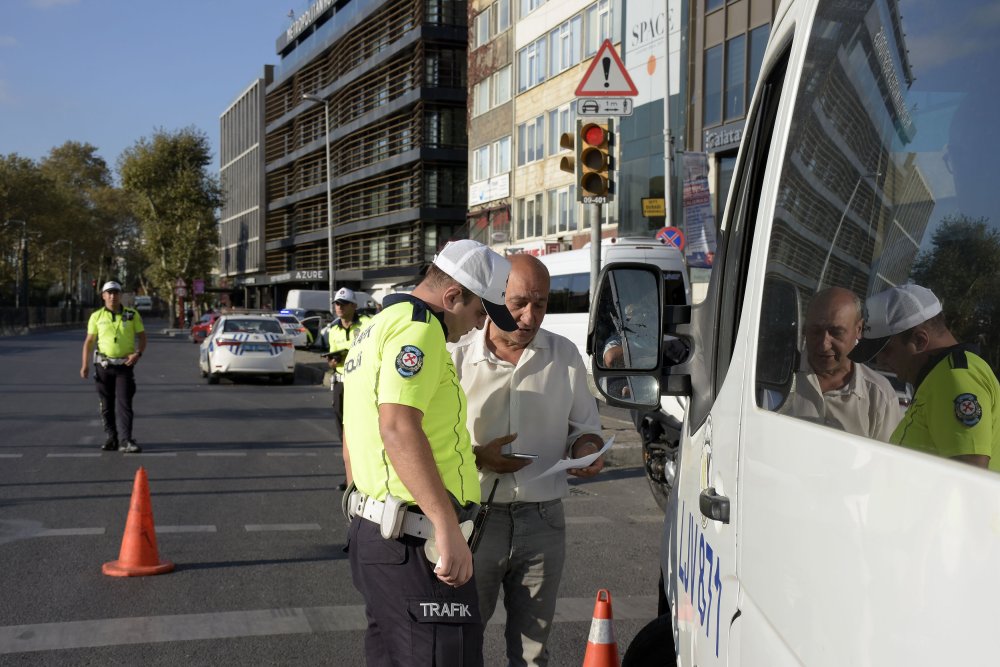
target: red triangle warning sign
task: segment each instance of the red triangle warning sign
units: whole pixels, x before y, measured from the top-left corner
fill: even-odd
[[[625,97],[638,95],[638,91],[610,40],[605,40],[599,49],[575,92],[578,97]]]

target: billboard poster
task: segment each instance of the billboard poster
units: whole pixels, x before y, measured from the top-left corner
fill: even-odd
[[[704,268],[711,268],[716,250],[715,223],[708,180],[708,153],[686,152],[683,156],[683,205],[684,227],[686,240],[685,255],[689,267]]]

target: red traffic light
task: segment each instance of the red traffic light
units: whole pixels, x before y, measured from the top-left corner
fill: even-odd
[[[607,134],[605,129],[596,123],[591,123],[584,126],[581,131],[581,136],[584,142],[588,145],[598,147],[606,142]]]

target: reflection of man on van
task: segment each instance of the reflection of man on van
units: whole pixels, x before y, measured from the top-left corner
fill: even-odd
[[[913,283],[884,291],[869,298],[864,338],[850,355],[857,361],[875,358],[916,388],[912,404],[890,438],[893,443],[1000,472],[1000,384],[989,365],[975,353],[975,346],[959,344],[945,324],[941,303],[930,290]]]
[[[805,320],[805,356],[796,374],[792,391],[779,412],[835,427],[847,432],[887,442],[902,416],[896,393],[886,378],[863,365],[854,363],[848,356],[862,334],[862,312],[860,300],[852,291],[837,286],[816,292],[808,307]]]

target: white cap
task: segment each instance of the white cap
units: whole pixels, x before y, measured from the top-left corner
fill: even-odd
[[[122,286],[118,282],[114,281],[107,281],[103,286],[101,292],[103,293],[109,291],[115,291],[122,292]]]
[[[346,287],[342,287],[335,293],[334,302],[341,301],[346,301],[356,305],[357,303],[354,291]]]
[[[863,337],[849,355],[852,360],[863,363],[872,360],[887,343],[891,336],[904,332],[932,318],[942,312],[942,307],[940,302],[930,289],[914,284],[907,284],[886,290],[870,297],[865,305]]]
[[[505,290],[511,266],[509,261],[477,241],[466,239],[447,243],[433,260],[433,264],[466,288],[481,298],[484,307],[494,324],[504,331],[513,331],[517,329],[517,324],[505,306]]]

